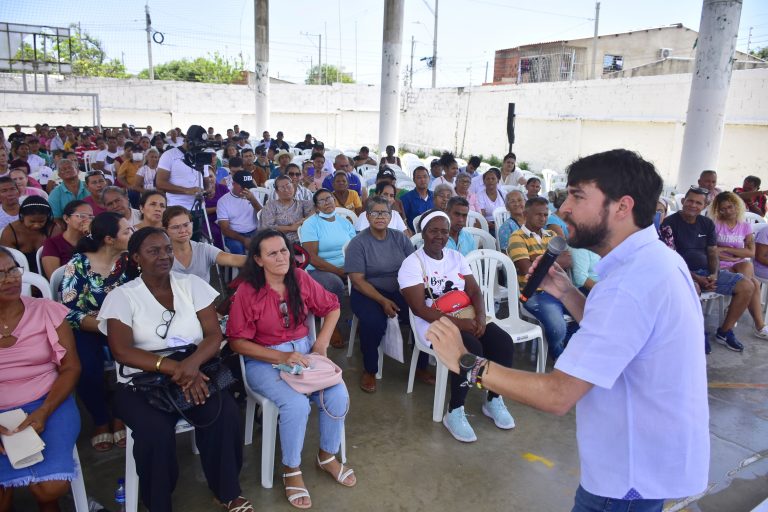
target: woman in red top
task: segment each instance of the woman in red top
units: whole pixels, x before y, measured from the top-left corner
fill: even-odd
[[[343,382],[308,396],[297,392],[279,377],[279,371],[271,366],[279,364],[307,366],[306,354],[313,352],[326,355],[331,336],[341,313],[337,297],[324,289],[303,270],[295,268],[293,252],[284,234],[271,228],[258,232],[251,242],[247,261],[243,273],[243,284],[239,287],[230,311],[226,334],[233,350],[244,356],[247,382],[252,389],[276,403],[280,416],[279,426],[282,460],[285,470],[283,475],[287,498],[294,507],[305,509],[311,507],[311,500],[302,479],[300,468],[301,456],[311,401],[317,403],[319,411],[320,447],[317,457],[318,464],[340,484],[350,487],[356,484],[356,478],[352,470],[344,467],[335,456],[339,449],[350,398]],[[326,319],[315,340],[311,339],[305,322],[309,313]]]

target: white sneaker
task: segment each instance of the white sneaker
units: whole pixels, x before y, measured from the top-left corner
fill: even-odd
[[[761,329],[760,330],[754,329],[753,330],[753,334],[757,337],[763,339],[767,339],[768,341],[768,324]]]
[[[464,406],[463,406],[453,410],[453,411],[446,413],[443,420],[443,424],[456,439],[462,442],[473,442],[477,440],[475,433],[468,421],[464,410]]]
[[[492,419],[497,427],[501,429],[512,429],[515,427],[515,423],[514,419],[508,411],[501,397],[497,396],[491,400],[484,403],[482,409],[483,414]]]

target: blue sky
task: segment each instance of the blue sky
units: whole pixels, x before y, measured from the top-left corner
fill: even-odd
[[[494,50],[543,41],[589,37],[593,33],[594,2],[590,0],[543,0],[536,2],[521,0],[440,0],[438,35],[438,86],[476,85],[484,80],[488,63],[488,79],[492,79]],[[270,7],[270,74],[291,81],[302,82],[311,64],[317,64],[318,34],[322,34],[324,61],[341,66],[361,82],[378,84],[380,80],[383,0],[272,0]],[[231,57],[242,53],[249,65],[253,67],[253,0],[187,0],[180,2],[149,0],[153,29],[165,35],[163,45],[153,44],[153,59],[156,64],[182,57],[194,58],[215,51]],[[109,56],[124,60],[129,71],[135,73],[147,67],[146,33],[144,29],[144,0],[79,0],[72,2],[46,0],[0,1],[0,21],[58,26],[80,22],[83,30],[101,39]],[[679,23],[698,31],[702,0],[602,0],[600,14],[600,35]],[[402,70],[404,74],[410,59],[411,37],[415,37],[414,54],[414,86],[427,88],[431,83],[431,71],[421,59],[432,54],[433,17],[426,5],[433,6],[435,0],[405,0]],[[744,0],[737,47],[744,52],[752,26],[752,47],[768,46],[768,3],[763,0]]]

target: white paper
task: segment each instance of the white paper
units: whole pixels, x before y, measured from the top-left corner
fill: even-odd
[[[14,469],[21,469],[35,464],[43,460],[42,450],[45,448],[45,444],[33,427],[29,426],[22,431],[9,436],[5,435],[0,435],[6,453]],[[18,427],[25,419],[27,415],[22,409],[14,409],[0,414],[0,424],[8,430],[12,431]]]

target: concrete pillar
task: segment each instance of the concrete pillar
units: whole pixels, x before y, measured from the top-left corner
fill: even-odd
[[[398,148],[399,129],[400,71],[404,13],[404,0],[385,0],[383,35],[382,64],[380,107],[379,138],[379,150],[382,154],[386,146],[391,144]]]
[[[697,44],[695,66],[693,73],[682,148],[680,164],[677,175],[677,189],[681,192],[697,182],[700,171],[707,169],[716,170],[723,133],[725,118],[725,111],[735,53],[742,4],[742,0],[703,0],[702,14]]]
[[[260,135],[265,130],[269,130],[270,115],[269,104],[269,0],[254,0],[255,20],[255,71],[254,78],[255,100],[255,126],[250,130],[256,135]]]

